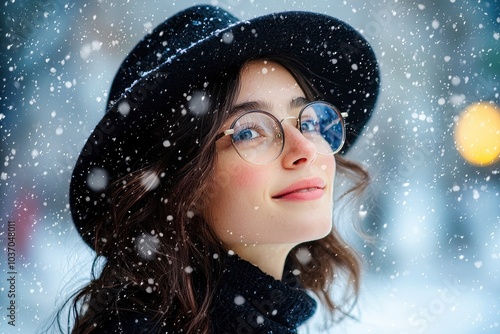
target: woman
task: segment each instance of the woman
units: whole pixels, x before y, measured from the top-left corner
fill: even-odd
[[[187,9],[166,20],[136,46],[123,62],[111,88],[108,111],[92,133],[78,160],[71,180],[70,201],[74,222],[83,238],[96,252],[95,277],[74,296],[73,305],[75,316],[74,333],[292,333],[315,312],[316,302],[306,291],[314,293],[334,317],[348,315],[358,293],[360,270],[356,255],[339,236],[332,225],[334,175],[337,170],[355,182],[350,192],[361,193],[369,178],[359,165],[333,154],[346,152],[368,120],[378,95],[378,67],[371,48],[353,28],[329,16],[303,12],[288,12],[240,21],[222,9],[210,6],[200,6]],[[343,276],[349,284],[339,300],[334,300],[331,293],[338,278]]]

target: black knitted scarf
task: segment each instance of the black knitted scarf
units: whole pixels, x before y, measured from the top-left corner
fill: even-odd
[[[311,317],[316,309],[316,302],[298,285],[298,280],[291,271],[285,270],[284,280],[278,280],[264,273],[257,267],[235,256],[227,256],[224,270],[219,282],[218,293],[215,297],[214,306],[211,316],[215,334],[243,333],[247,334],[254,333],[297,333],[297,327]]]

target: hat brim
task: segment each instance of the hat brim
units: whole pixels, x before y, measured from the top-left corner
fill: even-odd
[[[348,114],[346,120],[347,134],[343,154],[352,146],[373,111],[379,88],[379,71],[375,55],[366,40],[354,29],[342,21],[326,15],[306,12],[284,12],[238,22],[219,30],[171,56],[154,69],[144,74],[128,88],[121,98],[116,101],[93,131],[77,161],[70,185],[70,201],[74,221],[85,241],[91,245],[93,241],[92,228],[88,225],[94,215],[108,204],[103,192],[89,185],[88,177],[95,168],[106,171],[108,182],[126,168],[130,167],[151,138],[150,132],[174,103],[186,101],[187,95],[227,68],[261,55],[283,54],[298,58],[306,67],[311,75],[307,78],[324,97],[324,99]],[[124,158],[133,162],[123,165]],[[127,113],[122,111],[125,102]]]

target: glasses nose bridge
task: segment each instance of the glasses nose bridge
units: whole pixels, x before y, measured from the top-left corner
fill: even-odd
[[[283,125],[286,120],[290,120],[293,119],[295,120],[295,124],[294,127],[298,130],[300,131],[299,122],[300,124],[300,115],[299,117],[293,116],[288,116],[284,118],[279,122]]]

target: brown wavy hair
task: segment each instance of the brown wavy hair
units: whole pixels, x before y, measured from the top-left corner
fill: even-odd
[[[67,303],[71,305],[68,316],[74,320],[72,333],[90,333],[111,316],[121,311],[131,311],[147,314],[150,320],[160,327],[163,322],[187,332],[209,333],[211,326],[209,317],[214,289],[221,271],[221,260],[227,252],[208,223],[194,209],[205,201],[213,178],[212,172],[216,157],[215,146],[215,137],[223,124],[230,116],[226,111],[231,109],[239,90],[240,70],[245,64],[241,64],[219,75],[208,90],[210,117],[205,117],[201,126],[206,127],[208,134],[203,138],[198,153],[178,171],[173,179],[178,181],[174,184],[165,185],[162,177],[168,169],[170,156],[160,155],[154,162],[140,168],[111,183],[106,190],[111,199],[110,212],[102,212],[94,222],[96,229],[94,248],[96,252],[91,281],[73,295]],[[322,239],[299,244],[290,252],[287,259],[300,272],[299,277],[302,287],[315,293],[335,320],[341,319],[350,313],[359,293],[361,269],[358,257],[333,227],[331,233]],[[360,165],[337,155],[337,172],[352,181],[352,186],[343,196],[350,194],[355,198],[363,192],[369,182],[369,175]],[[308,70],[289,56],[273,55],[264,59],[278,62],[290,71],[310,100],[322,99],[302,73]],[[341,281],[346,283],[341,296],[333,297],[332,290]],[[304,262],[299,255],[306,250],[310,255],[310,261]]]

